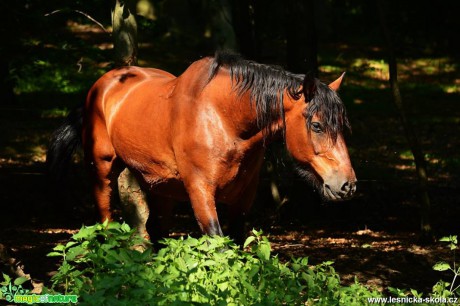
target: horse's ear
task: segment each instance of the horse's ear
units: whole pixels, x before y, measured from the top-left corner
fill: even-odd
[[[305,99],[305,102],[308,102],[312,100],[313,99],[316,92],[316,81],[312,74],[308,73],[305,76],[303,84],[303,91]]]
[[[343,72],[341,76],[337,79],[328,85],[330,89],[335,90],[333,91],[338,91],[340,87],[342,81],[345,74],[345,72]]]

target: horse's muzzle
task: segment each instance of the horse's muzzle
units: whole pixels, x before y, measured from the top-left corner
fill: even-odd
[[[333,201],[339,201],[346,200],[352,198],[356,191],[356,180],[354,181],[347,181],[340,186],[339,187],[331,186],[327,183],[323,184],[323,195],[326,200]]]

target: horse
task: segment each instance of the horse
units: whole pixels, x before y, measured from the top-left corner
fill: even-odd
[[[357,179],[351,164],[344,138],[344,130],[350,128],[344,105],[337,93],[344,75],[327,85],[309,75],[294,74],[276,66],[257,63],[243,58],[237,54],[221,51],[210,57],[203,58],[193,63],[178,77],[159,69],[130,66],[111,70],[98,79],[89,91],[84,107],[78,112],[71,113],[65,122],[53,134],[46,160],[54,172],[61,171],[69,161],[78,144],[82,144],[85,162],[90,175],[93,193],[102,220],[112,220],[112,204],[118,199],[117,178],[124,169],[128,168],[148,195],[149,207],[158,207],[157,211],[168,210],[170,201],[189,201],[201,232],[208,235],[223,235],[215,204],[220,202],[228,205],[229,232],[233,236],[241,236],[244,219],[255,198],[266,147],[270,142],[281,138],[294,161],[297,172],[317,189],[325,200],[338,201],[351,198],[355,192]],[[158,226],[151,215],[147,222],[147,230],[152,236]]]

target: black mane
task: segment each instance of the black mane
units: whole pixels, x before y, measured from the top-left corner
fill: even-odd
[[[227,67],[230,71],[231,79],[236,81],[233,85],[239,96],[250,90],[250,101],[255,104],[257,116],[257,123],[259,128],[266,134],[271,134],[270,125],[281,118],[284,132],[285,124],[283,101],[283,94],[285,90],[293,99],[297,100],[301,98],[302,94],[312,98],[306,111],[307,126],[309,127],[314,114],[318,113],[323,122],[326,132],[335,140],[339,131],[341,131],[344,125],[349,126],[345,111],[343,104],[337,94],[326,85],[322,83],[317,79],[312,79],[315,83],[314,92],[306,93],[303,84],[305,75],[291,73],[278,66],[266,65],[243,59],[240,55],[226,51],[217,51],[210,67],[208,82],[210,82],[218,72],[219,68],[223,66]]]

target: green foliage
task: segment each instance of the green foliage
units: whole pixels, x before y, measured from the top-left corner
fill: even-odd
[[[63,108],[59,108],[55,107],[55,108],[44,110],[41,113],[41,118],[62,118],[67,116],[69,112],[69,110],[67,107]]]
[[[149,249],[143,252],[138,251],[133,248],[142,242],[126,224],[106,223],[82,228],[66,245],[58,245],[49,256],[61,256],[63,262],[57,274],[52,278],[53,286],[52,290],[79,295],[82,304],[112,305],[120,305],[128,303],[135,305],[151,304],[156,305],[204,304],[211,305],[265,305],[294,304],[337,305],[342,304],[353,305],[366,304],[367,297],[379,297],[380,293],[370,290],[357,282],[349,287],[341,287],[339,277],[332,266],[333,262],[325,262],[316,266],[309,266],[307,258],[292,259],[289,263],[281,263],[277,256],[272,255],[269,241],[260,232],[254,231],[244,244],[246,251],[242,250],[226,237],[212,237],[169,239],[163,240],[164,246],[156,255]]]
[[[433,297],[450,298],[460,298],[460,284],[458,284],[457,279],[460,274],[460,267],[456,264],[455,259],[455,252],[458,246],[458,241],[456,235],[453,236],[443,237],[438,241],[448,243],[447,247],[453,252],[454,258],[453,265],[443,261],[436,263],[433,267],[434,270],[439,271],[449,271],[453,274],[453,278],[451,283],[441,280],[433,286]]]
[[[15,91],[19,94],[24,94],[40,92],[49,92],[69,94],[83,92],[87,90],[91,85],[104,71],[100,69],[96,69],[90,65],[81,71],[79,71],[79,67],[73,63],[57,63],[53,61],[49,61],[38,59],[33,62],[24,64],[20,67],[16,69],[11,69],[10,74],[16,83]]]
[[[452,282],[447,282],[443,280],[438,281],[433,287],[432,292],[428,296],[432,299],[437,299],[440,301],[439,305],[453,305],[451,301],[459,300],[460,296],[460,286],[457,281],[457,279],[460,274],[460,267],[457,266],[454,258],[453,266],[445,261],[438,261],[433,267],[434,270],[442,272],[447,271],[451,271],[453,275]],[[423,294],[413,289],[407,290],[397,288],[389,287],[388,290],[393,297],[399,298],[412,297],[420,299],[423,298]],[[455,258],[455,250],[457,249],[458,243],[457,236],[448,236],[440,239],[439,241],[448,243],[447,247],[453,252]],[[427,303],[422,305],[428,305]]]
[[[308,258],[293,258],[287,263],[281,263],[277,256],[272,255],[269,240],[260,232],[253,230],[252,235],[246,239],[243,251],[227,237],[213,237],[166,239],[162,242],[165,246],[155,255],[150,248],[142,252],[135,250],[137,246],[147,243],[140,238],[126,224],[106,223],[82,228],[66,245],[58,245],[48,256],[62,256],[63,262],[57,274],[52,277],[52,289],[45,288],[45,293],[53,293],[76,294],[83,305],[124,305],[128,303],[135,305],[173,305],[194,304],[219,305],[367,305],[370,298],[385,298],[382,294],[359,283],[357,278],[351,286],[342,286],[331,261],[327,261],[315,266],[308,265]],[[452,282],[440,281],[434,285],[432,293],[427,295],[430,298],[457,298],[460,285],[455,287],[460,269],[445,262],[439,262],[432,268],[439,271],[452,271],[454,275]],[[408,298],[422,299],[424,295],[413,289],[407,290],[389,287],[388,291],[390,295],[403,301]],[[448,243],[449,248],[455,252],[457,245],[457,236],[449,236],[439,240]],[[4,274],[5,281],[1,284],[11,283],[11,279]],[[15,285],[24,280],[16,280]]]

